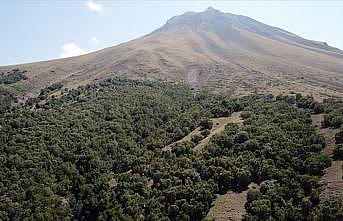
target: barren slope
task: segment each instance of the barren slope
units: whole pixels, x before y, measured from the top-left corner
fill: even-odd
[[[307,40],[283,30],[263,24],[247,17],[225,13],[209,8],[208,10],[198,13],[187,13],[170,19],[164,26],[148,35],[126,43],[81,56],[35,63],[4,67],[0,67],[0,73],[15,68],[26,69],[29,79],[10,86],[11,90],[22,96],[34,96],[40,89],[60,80],[67,87],[73,87],[106,78],[116,76],[145,79],[164,80],[189,83],[193,87],[205,87],[217,91],[228,91],[236,95],[246,94],[256,91],[268,93],[274,93],[294,91],[312,94],[317,98],[332,96],[343,97],[343,52],[322,42]]]

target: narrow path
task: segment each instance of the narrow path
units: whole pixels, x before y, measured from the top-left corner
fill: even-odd
[[[324,176],[320,179],[327,184],[325,190],[320,193],[320,199],[324,201],[331,197],[338,197],[343,199],[343,178],[342,180],[343,172],[343,161],[332,161],[332,165],[324,171]],[[323,120],[325,114],[320,114],[316,115],[311,115],[312,123],[316,128],[317,133],[321,134],[325,137],[326,147],[322,151],[323,153],[331,155],[335,147],[335,135],[338,131],[338,129],[326,128],[321,128],[321,123]]]
[[[326,144],[326,146],[323,150],[322,152],[326,154],[332,154],[332,153],[335,148],[335,134],[339,131],[338,129],[328,128],[322,128],[321,126],[321,122],[323,122],[325,114],[318,114],[310,116],[312,120],[312,125],[315,126],[317,133],[321,134],[324,136]]]
[[[325,173],[322,179],[327,185],[324,191],[322,191],[320,195],[320,199],[324,201],[330,198],[331,197],[337,197],[343,200],[343,178],[342,180],[343,173],[342,169],[343,163],[343,161],[333,161],[331,166],[325,170]]]
[[[171,150],[172,146],[178,143],[184,142],[187,141],[191,141],[192,137],[197,134],[200,134],[200,131],[201,127],[198,127],[195,129],[187,135],[181,139],[170,144],[162,148],[162,152],[163,151]]]
[[[229,117],[211,118],[212,123],[213,121],[213,126],[211,130],[209,135],[198,143],[193,149],[198,151],[203,149],[203,147],[207,145],[212,137],[216,134],[220,133],[225,130],[225,126],[229,123],[233,123],[242,124],[243,122],[242,118],[240,116],[241,112],[233,112]],[[192,137],[201,133],[201,127],[198,127],[181,139],[166,146],[162,148],[162,152],[163,151],[171,150],[172,146],[178,143],[187,141],[191,141]]]
[[[199,142],[194,148],[194,150],[200,151],[201,150],[208,144],[210,140],[213,136],[222,132],[225,130],[225,126],[229,123],[233,123],[240,124],[240,126],[243,122],[243,120],[240,115],[241,115],[241,112],[233,112],[229,117],[213,118],[212,117],[213,126],[211,130],[209,135],[204,139]]]
[[[247,193],[250,188],[258,188],[258,186],[257,185],[253,183],[249,185],[249,189],[239,193],[234,192],[230,191],[227,193],[223,195],[219,195],[214,202],[214,204],[211,208],[206,217],[206,219],[210,220],[221,221],[236,221],[241,220],[246,211],[245,208],[246,199],[247,197]]]

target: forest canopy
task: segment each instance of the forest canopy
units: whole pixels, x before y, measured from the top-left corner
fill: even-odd
[[[100,83],[63,91],[60,97],[46,96],[51,91],[43,92],[43,99],[32,99],[24,105],[5,109],[0,115],[0,191],[0,220],[198,220],[204,219],[211,206],[216,194],[244,190],[252,181],[261,187],[248,195],[246,220],[320,220],[330,213],[331,220],[342,218],[342,203],[338,201],[319,202],[319,194],[322,187],[319,178],[331,163],[330,157],[319,152],[326,146],[323,137],[317,134],[311,124],[310,114],[316,105],[306,105],[307,109],[295,107],[296,98],[253,95],[234,100],[223,94],[212,94],[206,91],[195,92],[186,86],[173,84],[121,79],[109,79]],[[213,125],[209,118],[228,116],[232,113],[243,110],[244,125],[228,124],[223,132],[213,138],[203,151],[194,151],[195,142],[189,141],[177,144],[169,151],[162,151],[163,147],[180,139],[199,126],[203,128],[202,136],[207,136]],[[306,102],[298,97],[299,105],[303,107]],[[52,91],[63,86],[54,84]]]

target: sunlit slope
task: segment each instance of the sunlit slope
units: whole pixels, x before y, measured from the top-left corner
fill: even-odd
[[[164,26],[150,34],[123,44],[81,56],[75,57],[0,68],[0,73],[15,68],[27,70],[28,80],[18,82],[10,86],[12,91],[25,96],[34,96],[43,88],[55,82],[62,82],[65,87],[74,87],[114,76],[120,76],[132,78],[185,82],[194,87],[207,87],[212,90],[221,91],[229,91],[237,95],[244,94],[256,91],[268,93],[273,93],[294,91],[312,94],[319,98],[330,96],[343,97],[343,52],[324,43],[305,39],[281,29],[266,25],[247,17],[225,13],[210,8],[204,12],[196,13],[191,12],[171,18]]]

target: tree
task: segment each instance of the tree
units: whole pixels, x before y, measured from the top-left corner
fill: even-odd
[[[335,134],[335,140],[336,144],[343,144],[343,128],[341,128],[339,132]]]
[[[236,134],[235,138],[235,142],[238,143],[243,143],[249,139],[249,134],[245,131],[241,131],[237,134]]]
[[[339,160],[343,160],[343,144],[337,144],[333,152],[333,155],[334,159]]]
[[[201,129],[212,129],[213,125],[213,122],[209,119],[204,119],[200,122],[200,126],[203,128]]]

